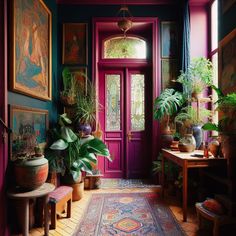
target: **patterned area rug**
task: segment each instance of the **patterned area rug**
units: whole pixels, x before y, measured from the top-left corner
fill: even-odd
[[[150,180],[142,179],[124,179],[106,178],[102,178],[101,180],[101,184],[100,188],[122,188],[120,189],[127,188],[145,188],[156,187],[160,187],[159,185],[155,185],[150,182]]]
[[[93,194],[84,216],[74,236],[133,236],[180,236],[185,235],[184,233],[172,214],[169,208],[162,203],[159,199],[159,195],[155,193],[109,193],[105,194]]]

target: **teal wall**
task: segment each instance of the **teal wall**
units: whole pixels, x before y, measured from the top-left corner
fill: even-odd
[[[64,65],[63,66],[61,62],[62,54],[62,27],[63,23],[88,23],[88,64],[87,68],[88,78],[92,79],[91,78],[92,66],[92,19],[95,17],[116,17],[120,7],[119,5],[82,5],[84,6],[78,5],[72,5],[58,4],[58,36],[59,40],[58,42],[59,48],[58,53],[59,61],[58,72],[60,75]],[[170,5],[170,6],[165,5],[155,6],[150,6],[129,6],[129,9],[133,17],[158,17],[161,22],[162,20],[169,21],[175,21],[178,17],[178,12],[176,9],[177,6]]]
[[[58,120],[57,119],[57,115],[58,105],[57,99],[58,101],[58,75],[57,71],[58,59],[57,53],[58,55],[58,47],[57,49],[58,44],[57,29],[57,7],[56,0],[44,0],[45,4],[47,5],[50,10],[52,14],[52,101],[45,101],[37,99],[17,93],[10,91],[8,91],[8,103],[12,105],[26,106],[34,108],[45,109],[49,111],[49,117],[50,125]]]
[[[222,13],[221,6],[219,6],[219,41],[221,40],[236,27],[236,3],[234,3],[226,12]]]

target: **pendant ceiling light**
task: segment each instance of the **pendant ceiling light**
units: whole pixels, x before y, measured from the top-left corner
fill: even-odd
[[[122,19],[118,20],[117,24],[120,30],[124,32],[124,37],[126,37],[126,33],[130,28],[131,30],[132,24],[132,19],[131,21],[132,16],[127,6],[126,7],[125,5],[121,7],[118,13],[118,16],[121,16],[121,18]]]

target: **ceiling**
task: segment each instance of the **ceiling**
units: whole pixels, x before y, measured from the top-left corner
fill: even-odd
[[[177,4],[181,2],[181,0],[57,0],[57,3],[60,4],[69,4],[88,5],[125,5],[123,4],[130,5],[152,5],[171,4]],[[211,1],[209,0],[189,0],[190,4],[193,5],[204,5]]]

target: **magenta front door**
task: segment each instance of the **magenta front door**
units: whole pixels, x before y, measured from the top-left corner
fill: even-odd
[[[151,90],[148,91],[150,87],[148,76],[145,71],[134,69],[129,69],[110,70],[101,70],[99,76],[99,101],[101,105],[101,108],[99,112],[99,119],[103,133],[103,138],[110,151],[113,162],[109,162],[100,158],[99,161],[99,167],[102,171],[105,177],[122,178],[146,178],[150,169],[151,157],[150,148],[151,142],[151,133],[149,129],[149,121],[152,110],[150,107]]]

